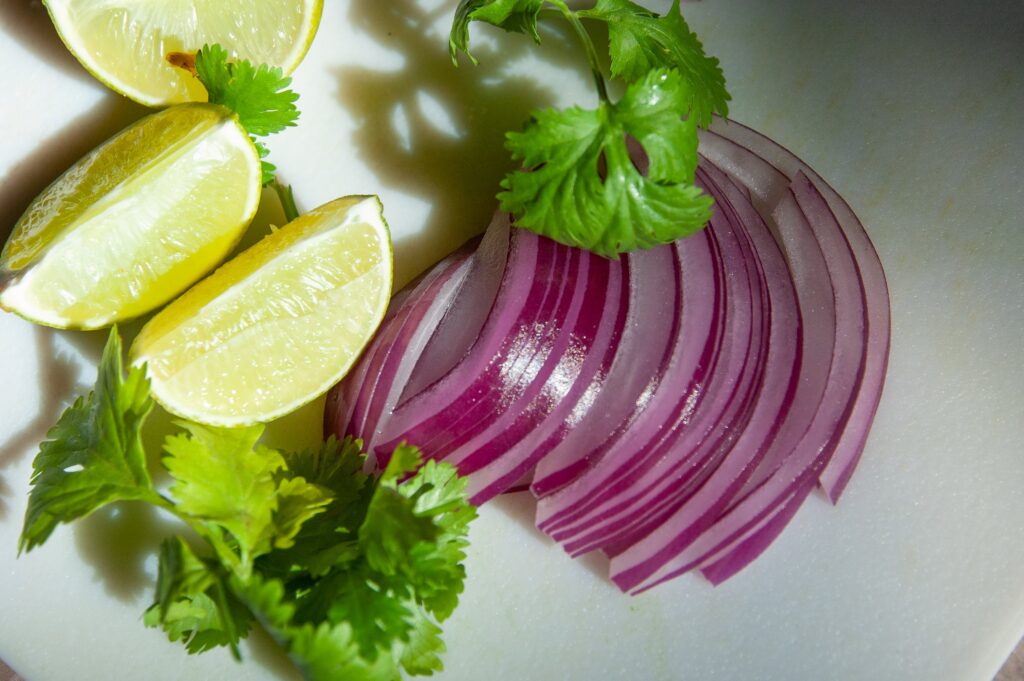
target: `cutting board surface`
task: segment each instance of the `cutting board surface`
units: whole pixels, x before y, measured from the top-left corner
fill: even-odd
[[[485,506],[473,530],[464,604],[446,626],[445,681],[819,680],[988,681],[1024,630],[1024,367],[1020,359],[1024,322],[1024,6],[1017,2],[857,2],[703,0],[684,4],[685,15],[728,74],[733,117],[763,131],[800,155],[849,199],[872,235],[887,271],[892,298],[893,334],[889,380],[861,466],[837,508],[811,497],[781,538],[753,565],[717,589],[690,575],[635,598],[623,596],[607,581],[601,559],[573,560],[532,528],[531,501],[519,494]],[[342,194],[379,193],[394,231],[399,279],[406,281],[486,225],[506,160],[501,137],[536,107],[594,101],[578,50],[551,36],[539,51],[521,37],[476,30],[480,67],[450,67],[444,34],[455,3],[423,0],[328,0],[319,37],[294,79],[303,114],[300,126],[269,140],[274,162],[307,209]],[[242,666],[222,651],[192,658],[139,621],[151,598],[156,549],[169,521],[138,506],[120,506],[58,531],[44,547],[15,559],[34,449],[66,404],[91,384],[104,335],[47,331],[0,312],[0,604],[0,656],[31,681],[219,679],[226,681],[295,678],[288,665],[259,637],[244,647]],[[20,0],[0,4],[3,116],[0,132],[0,238],[37,192],[81,155],[145,112],[99,85],[65,52],[40,6]],[[277,425],[274,438],[309,441],[317,435],[319,416],[314,406]],[[250,242],[282,219],[271,200],[254,222]]]

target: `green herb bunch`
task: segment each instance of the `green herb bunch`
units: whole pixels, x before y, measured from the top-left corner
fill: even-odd
[[[33,463],[32,487],[19,548],[28,552],[45,542],[57,526],[88,515],[110,503],[126,501],[146,502],[180,519],[189,531],[166,539],[161,546],[155,601],[144,617],[148,626],[161,627],[172,641],[180,641],[192,654],[227,645],[238,658],[238,645],[257,621],[285,649],[307,679],[318,681],[392,681],[401,673],[430,674],[442,668],[439,654],[445,650],[438,624],[453,613],[463,588],[467,529],[476,512],[466,499],[466,482],[451,465],[423,460],[417,448],[398,446],[382,474],[376,478],[364,472],[366,460],[358,442],[329,440],[318,451],[281,452],[258,443],[264,426],[228,430],[180,421],[181,432],[166,438],[162,461],[173,483],[163,492],[155,486],[147,466],[141,431],[154,406],[143,366],[123,371],[120,336],[114,329],[104,351],[94,391],[76,401],[52,428]]]
[[[462,51],[475,63],[469,49],[469,25],[476,20],[541,40],[537,23],[548,15],[568,22],[585,50],[600,101],[596,109],[539,110],[523,131],[507,133],[507,147],[522,169],[511,172],[502,182],[501,209],[515,215],[517,224],[568,245],[581,247],[608,257],[669,242],[700,230],[711,217],[712,199],[693,184],[697,160],[697,127],[709,125],[713,114],[727,115],[729,97],[718,60],[705,55],[701,43],[686,25],[677,0],[663,17],[628,0],[598,0],[590,9],[574,10],[563,0],[461,0],[448,41],[453,62]],[[613,102],[594,43],[586,25],[587,21],[606,23],[609,37],[611,76],[625,81],[624,95]],[[647,168],[634,160],[642,148]],[[638,145],[631,158],[630,143]]]

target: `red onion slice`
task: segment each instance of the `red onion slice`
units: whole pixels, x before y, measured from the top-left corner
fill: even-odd
[[[725,274],[715,253],[718,246],[709,231],[682,243],[674,259],[682,274],[680,308],[678,314],[682,318],[671,345],[672,350],[658,383],[635,409],[627,426],[618,430],[592,455],[585,472],[570,485],[538,502],[537,515],[538,527],[549,533],[578,517],[598,501],[592,495],[601,493],[606,482],[631,469],[639,457],[648,452],[656,436],[664,424],[692,418],[694,408],[705,396],[703,381],[720,353],[725,302],[724,280]],[[714,282],[714,294],[700,289],[704,282]],[[632,454],[628,457],[613,455],[624,448]],[[648,305],[655,305],[659,301],[644,301]]]
[[[767,286],[765,303],[769,332],[765,347],[766,357],[750,418],[729,452],[700,485],[684,494],[671,493],[644,513],[636,531],[642,537],[652,528],[664,525],[667,532],[675,532],[675,541],[683,545],[701,533],[718,515],[739,490],[770,447],[777,446],[780,427],[793,403],[801,366],[799,342],[801,324],[792,283],[782,254],[763,221],[749,202],[749,197],[714,167],[707,165],[700,170],[710,176],[705,188],[715,197],[718,212],[727,214],[733,223],[743,225],[764,269],[763,276]],[[628,549],[632,542],[616,541],[603,548],[612,557]]]
[[[779,181],[779,176],[794,178],[798,172],[805,174],[823,196],[840,224],[860,270],[868,312],[867,354],[864,380],[862,386],[864,397],[858,400],[849,422],[849,430],[837,445],[835,455],[823,472],[820,481],[826,493],[833,502],[838,500],[859,459],[882,394],[889,354],[891,330],[889,294],[885,275],[878,255],[863,225],[847,202],[816,172],[790,151],[751,128],[735,122],[715,118],[710,130],[702,132],[701,151],[709,156],[710,160],[724,169],[731,167],[737,172],[749,174],[751,181],[746,183],[752,192],[757,185],[763,188],[759,196],[768,201],[770,192],[781,193],[785,183]]]
[[[576,519],[570,527],[563,525],[551,534],[572,553],[581,553],[600,548],[610,539],[625,540],[636,523],[645,521],[651,509],[666,496],[686,492],[695,482],[707,474],[728,450],[748,420],[764,357],[761,282],[756,269],[743,236],[734,232],[728,222],[717,220],[709,231],[722,245],[723,271],[734,273],[727,279],[726,304],[719,354],[709,371],[702,402],[687,403],[678,397],[684,412],[693,409],[689,417],[664,426],[649,446],[641,449],[629,469],[614,474],[589,497],[587,505],[591,510]]]
[[[623,589],[643,589],[700,565],[710,557],[748,539],[749,530],[786,502],[799,489],[806,487],[805,480],[816,478],[828,460],[849,417],[862,378],[865,346],[864,299],[852,253],[842,247],[842,231],[813,186],[801,174],[776,208],[773,216],[792,270],[804,320],[805,373],[800,387],[809,386],[816,367],[827,367],[827,380],[814,408],[810,403],[818,389],[804,389],[802,408],[792,410],[790,422],[803,431],[799,440],[763,480],[752,479],[735,503],[693,543],[683,546],[669,540],[659,546],[658,537],[612,558],[612,578]],[[742,555],[752,560],[756,555],[749,546],[767,547],[769,541],[749,542]],[[769,533],[781,532],[786,522],[781,520],[771,524]],[[798,417],[813,412],[811,422],[803,429],[806,420]],[[678,553],[669,559],[667,547]]]
[[[405,380],[415,365],[434,324],[439,320],[458,291],[472,264],[472,252],[464,248],[447,258],[408,289],[409,293],[401,298],[395,314],[387,316],[356,368],[343,383],[329,394],[325,410],[325,431],[339,424],[345,424],[345,432],[337,432],[339,436],[352,435],[363,439],[369,451],[373,446],[380,414],[389,411],[397,400]]]
[[[668,365],[680,322],[681,275],[675,250],[668,248],[632,253],[622,257],[629,287],[623,333],[608,347],[612,357],[611,364],[603,377],[603,385],[615,385],[616,391],[601,390],[599,385],[590,387],[583,399],[584,411],[573,418],[570,428],[561,429],[563,440],[545,444],[551,449],[536,465],[531,488],[536,496],[546,496],[571,483],[617,441],[649,403]],[[710,268],[710,257],[704,262],[692,264]],[[649,304],[650,300],[663,301],[661,307]]]
[[[509,230],[506,216],[497,217],[474,256],[449,259],[396,300],[378,335],[347,380],[332,392],[325,418],[326,431],[363,437],[382,461],[402,439],[418,444],[428,456],[450,461],[470,475],[472,496],[477,503],[526,484],[538,498],[537,524],[575,554],[600,549],[611,557],[611,577],[622,590],[638,592],[695,568],[716,584],[737,572],[768,548],[818,483],[833,500],[841,494],[861,454],[881,394],[889,346],[889,298],[877,253],[850,207],[799,159],[749,128],[717,121],[702,136],[699,181],[716,200],[716,216],[703,234],[610,262],[519,230]]]

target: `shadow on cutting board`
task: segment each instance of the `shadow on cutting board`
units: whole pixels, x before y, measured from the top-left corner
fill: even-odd
[[[139,502],[118,502],[104,507],[87,517],[72,524],[76,548],[84,563],[92,567],[98,580],[102,583],[107,594],[125,603],[133,604],[143,595],[152,593],[154,576],[146,570],[146,561],[157,555],[163,538],[181,530],[182,524],[163,517],[151,505]]]
[[[20,429],[0,444],[0,472],[25,456],[35,456],[39,444],[67,406],[73,401],[74,396],[89,389],[78,382],[79,370],[74,358],[54,345],[58,332],[52,329],[36,326],[34,330],[40,377],[40,395],[36,415]],[[0,476],[0,520],[10,511],[7,501],[12,491]]]
[[[552,539],[536,527],[535,522],[536,501],[530,492],[503,493],[487,503],[497,508],[525,528],[542,544],[549,550],[554,550],[564,553],[561,547]],[[573,559],[575,565],[590,572],[602,581],[610,584],[608,579],[610,566],[608,557],[596,550]]]
[[[420,198],[429,204],[430,216],[422,232],[401,237],[395,243],[397,289],[446,255],[446,245],[462,243],[484,230],[496,208],[500,181],[513,164],[504,146],[505,132],[521,129],[533,111],[553,104],[557,93],[552,84],[531,76],[508,74],[508,65],[531,54],[563,68],[579,66],[583,75],[587,66],[578,49],[565,34],[545,29],[543,44],[536,47],[527,36],[506,34],[491,27],[484,28],[488,39],[472,45],[480,65],[474,66],[462,55],[456,69],[448,54],[446,37],[432,27],[453,17],[453,2],[430,10],[415,0],[358,0],[351,3],[348,17],[353,25],[389,51],[402,55],[405,65],[396,71],[352,65],[336,69],[339,101],[357,123],[351,138],[360,157],[384,184]]]
[[[46,62],[58,68],[67,75],[74,77],[85,82],[94,81],[92,76],[67,49],[53,25],[48,13],[39,0],[4,0],[0,5],[0,25],[7,25],[7,35]]]

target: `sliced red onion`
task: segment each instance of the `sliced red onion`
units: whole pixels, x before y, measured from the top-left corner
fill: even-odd
[[[537,524],[574,554],[600,549],[611,557],[611,577],[622,590],[638,592],[695,568],[717,584],[759,556],[783,529],[819,482],[833,501],[842,492],[862,452],[882,390],[889,343],[888,294],[877,254],[849,206],[799,159],[751,129],[718,121],[702,137],[698,182],[716,199],[716,214],[706,231],[681,242],[608,261],[508,226],[508,217],[498,216],[475,252],[453,256],[397,298],[379,333],[349,377],[333,391],[324,420],[327,432],[360,436],[382,462],[401,440],[417,444],[428,456],[449,461],[470,476],[471,495],[476,503],[527,484],[538,499]]]
[[[562,440],[549,443],[550,449],[536,466],[531,487],[536,495],[544,496],[564,487],[574,480],[616,443],[647,407],[662,381],[673,351],[681,320],[681,275],[676,249],[664,248],[623,255],[621,261],[627,273],[628,287],[627,313],[622,334],[609,348],[613,357],[600,385],[590,387],[574,412],[568,428],[561,429]],[[690,263],[692,269],[704,268],[710,273],[711,260],[709,252],[706,258]],[[616,386],[615,392],[601,389],[609,384]],[[662,305],[650,305],[651,300],[661,301]]]
[[[792,179],[799,173],[806,175],[825,199],[841,227],[859,268],[867,306],[868,326],[865,374],[861,389],[865,395],[857,401],[849,422],[849,432],[844,433],[829,464],[823,472],[820,481],[826,493],[833,502],[837,501],[850,477],[861,454],[882,394],[889,354],[891,325],[889,295],[885,275],[878,255],[864,227],[847,202],[819,175],[794,154],[772,140],[742,124],[715,118],[709,131],[702,132],[701,151],[709,156],[710,160],[724,169],[728,166],[737,171],[751,174],[756,180],[746,185],[752,189],[759,184],[765,188],[761,199],[770,200],[769,192],[778,197],[785,188],[779,176]],[[725,144],[711,145],[713,139],[728,143],[735,160],[730,162],[730,150]],[[773,170],[774,178],[769,180],[767,167]]]
[[[666,423],[648,447],[641,447],[628,467],[612,473],[604,482],[597,480],[584,505],[591,510],[584,514],[576,513],[571,527],[563,523],[550,533],[573,553],[582,553],[602,547],[612,538],[628,542],[631,526],[645,520],[650,508],[667,494],[680,495],[705,476],[729,449],[749,418],[764,355],[762,319],[764,310],[756,272],[742,272],[754,259],[742,249],[743,239],[724,221],[709,231],[722,245],[723,271],[735,273],[726,280],[726,302],[717,357],[708,369],[700,400],[675,400],[689,411],[674,423]],[[755,305],[753,291],[757,292]]]
[[[698,566],[735,545],[744,542],[760,522],[787,502],[797,491],[806,488],[806,479],[815,479],[828,460],[847,421],[863,374],[864,347],[864,312],[863,297],[851,253],[835,242],[842,238],[838,224],[830,215],[814,211],[809,217],[805,211],[816,209],[812,184],[797,181],[776,208],[773,217],[783,248],[788,256],[803,319],[803,371],[791,416],[782,427],[780,456],[762,461],[763,479],[752,477],[727,510],[696,540],[688,544],[662,535],[671,534],[671,521],[641,543],[612,558],[611,574],[621,589],[642,589]],[[785,522],[779,521],[771,525],[772,531],[782,531]],[[747,541],[746,563],[753,559]],[[767,541],[755,544],[766,548]]]
[[[767,313],[768,336],[765,341],[766,356],[750,418],[729,452],[699,486],[686,492],[666,495],[643,513],[636,534],[646,535],[649,530],[663,525],[674,534],[677,542],[684,543],[701,533],[717,516],[744,483],[771,447],[786,446],[778,440],[779,429],[792,405],[800,376],[801,357],[799,344],[801,325],[792,283],[782,254],[763,221],[749,202],[749,196],[710,165],[700,169],[712,180],[703,184],[715,199],[718,212],[726,214],[733,223],[743,225],[764,269],[763,277],[767,285],[766,298],[762,303]],[[619,541],[608,545],[604,549],[613,557],[633,544]],[[674,514],[670,523],[666,521],[668,514]]]

